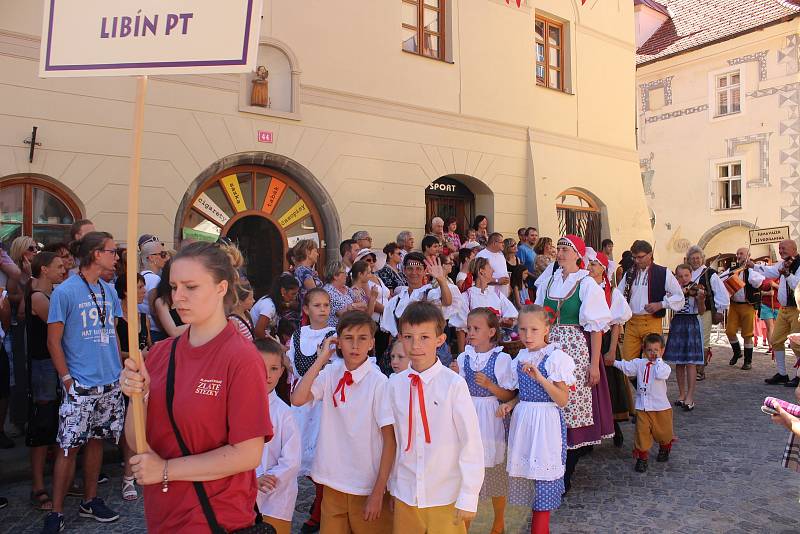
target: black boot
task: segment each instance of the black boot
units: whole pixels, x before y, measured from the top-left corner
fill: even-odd
[[[665,448],[660,448],[658,455],[656,459],[657,462],[666,462],[669,460],[670,450],[671,449]]]
[[[615,433],[613,439],[613,443],[615,447],[620,448],[622,447],[624,439],[619,423],[615,421],[614,423]]]
[[[734,366],[742,355],[740,343],[736,342],[737,343],[731,343],[731,347],[733,351],[733,356],[729,362],[729,366]]]
[[[635,469],[636,472],[642,473],[646,472],[648,465],[648,460],[642,459],[640,458],[636,460]]]
[[[750,347],[744,347],[744,363],[741,369],[744,370],[750,370],[752,361],[753,353],[754,348]]]
[[[564,481],[565,493],[568,492],[571,486],[571,478],[574,472],[579,459],[581,455],[580,449],[567,449],[567,455],[565,468]]]

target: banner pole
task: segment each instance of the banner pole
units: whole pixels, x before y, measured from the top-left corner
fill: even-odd
[[[147,76],[137,76],[136,98],[134,107],[133,134],[133,147],[130,164],[127,228],[127,249],[126,268],[127,276],[126,285],[128,325],[129,356],[141,366],[142,358],[139,348],[139,327],[137,299],[138,250],[137,243],[138,237],[139,191],[142,143],[144,120],[144,108],[147,85]],[[140,393],[131,397],[131,407],[134,420],[135,440],[135,452],[138,454],[146,452],[147,446],[145,432],[145,412],[144,399]]]

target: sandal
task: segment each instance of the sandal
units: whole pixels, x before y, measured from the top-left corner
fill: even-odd
[[[46,489],[42,489],[42,490],[30,492],[29,497],[31,504],[39,511],[53,512],[53,502]]]
[[[695,403],[693,402],[690,404],[684,404],[683,409],[685,411],[693,411],[695,407]]]
[[[675,401],[674,404],[677,407],[681,407],[685,406],[685,401],[680,399],[679,399]]]
[[[123,500],[130,501],[138,500],[139,496],[135,486],[135,480],[133,476],[129,477],[123,476],[122,485],[122,496]]]

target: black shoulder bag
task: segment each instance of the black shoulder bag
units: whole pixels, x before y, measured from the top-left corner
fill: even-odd
[[[167,410],[170,422],[183,456],[189,456],[191,453],[184,441],[176,423],[174,418],[173,409],[175,374],[175,361],[176,349],[179,337],[173,340],[167,374],[166,395]],[[209,499],[202,482],[197,481],[192,483],[196,492],[204,514],[211,530],[212,534],[227,534],[226,530],[218,523]],[[244,534],[257,533],[276,534],[275,530],[272,526],[265,523],[257,523],[250,527],[234,531],[234,534]]]

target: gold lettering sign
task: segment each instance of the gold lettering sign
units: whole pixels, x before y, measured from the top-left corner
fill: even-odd
[[[301,220],[309,215],[310,211],[304,200],[301,199],[297,202],[284,214],[279,219],[279,223],[284,229]]]
[[[266,213],[271,214],[282,197],[283,194],[286,189],[286,184],[276,178],[271,178],[263,204],[262,211]]]
[[[205,193],[201,193],[193,205],[194,208],[201,212],[204,216],[213,221],[217,222],[220,226],[224,226],[228,222],[229,216]]]
[[[237,175],[230,175],[220,179],[220,183],[231,204],[237,213],[247,210],[240,186]]]

